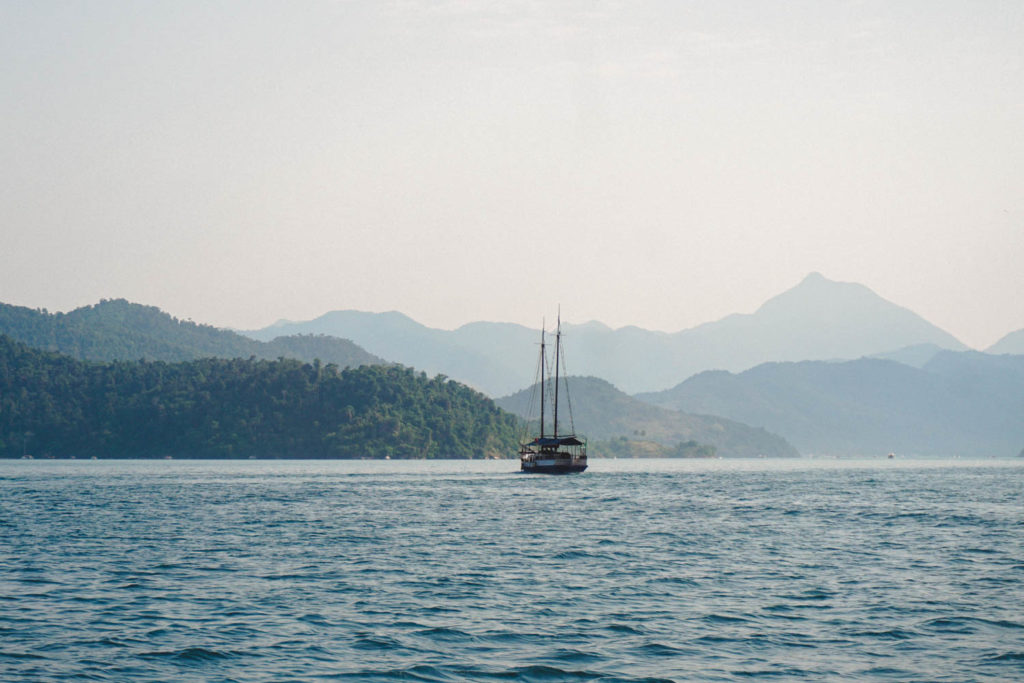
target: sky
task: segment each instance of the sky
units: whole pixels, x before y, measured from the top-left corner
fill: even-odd
[[[537,325],[560,305],[565,320],[676,331],[756,307],[816,271],[833,280],[860,282],[979,349],[1024,326],[1024,6],[1019,0],[969,3],[941,0],[744,2],[479,0],[167,2],[0,1],[0,302],[60,312],[114,297],[159,307],[179,318],[242,330],[313,318],[331,310],[400,311],[429,326],[450,328],[479,319]]]

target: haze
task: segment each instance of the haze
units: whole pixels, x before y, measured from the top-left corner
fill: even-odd
[[[674,331],[756,306],[816,270],[833,279],[860,282],[981,349],[1024,324],[1024,206],[1024,6],[1019,2],[635,2],[113,2],[0,4],[0,151],[0,301],[60,311],[118,296],[221,327],[259,328],[279,318],[308,319],[334,309],[399,310],[425,324],[445,328],[480,319],[537,324],[559,302],[569,318]]]

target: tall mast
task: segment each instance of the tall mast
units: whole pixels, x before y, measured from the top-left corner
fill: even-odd
[[[558,438],[558,406],[559,384],[560,339],[561,334],[560,329],[560,312],[559,310],[556,332],[556,350],[555,354],[556,358],[555,367],[555,392],[554,396],[553,437]]]
[[[544,438],[544,430],[545,384],[545,327],[542,321],[542,330],[540,360],[540,438]]]

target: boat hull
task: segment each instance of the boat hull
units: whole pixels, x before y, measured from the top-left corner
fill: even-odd
[[[521,471],[526,473],[547,474],[562,474],[581,473],[587,469],[587,464],[553,465],[528,465],[524,462],[521,467]]]
[[[580,473],[587,469],[587,462],[586,457],[537,457],[531,453],[521,458],[521,471],[527,473],[550,474],[561,474]]]

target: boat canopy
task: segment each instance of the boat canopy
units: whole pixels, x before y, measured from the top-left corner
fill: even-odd
[[[582,445],[584,443],[574,436],[567,436],[565,437],[542,437],[536,438],[529,444],[532,445],[543,446]]]

